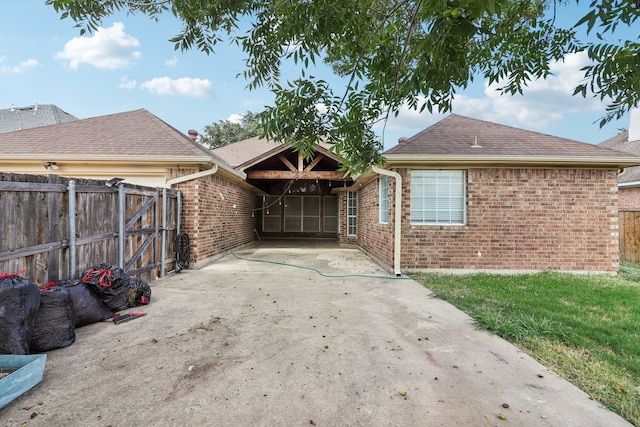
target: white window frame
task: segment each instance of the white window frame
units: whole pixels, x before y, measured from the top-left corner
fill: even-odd
[[[347,236],[357,236],[357,206],[358,200],[356,191],[347,191],[347,202],[346,206],[347,220]]]
[[[410,207],[411,225],[428,225],[453,226],[466,225],[467,219],[466,170],[411,170],[411,190]]]
[[[378,180],[379,186],[379,223],[384,224],[388,224],[389,206],[388,194],[388,190],[389,184],[387,176],[380,176]]]

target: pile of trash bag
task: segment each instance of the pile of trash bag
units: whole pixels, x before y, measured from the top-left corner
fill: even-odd
[[[107,308],[114,312],[120,311],[128,308],[150,303],[151,289],[147,283],[139,279],[131,278],[120,268],[111,264],[105,263],[96,265],[84,272],[81,279],[82,282],[88,284]]]
[[[44,352],[55,349],[67,347],[75,342],[75,318],[73,310],[72,301],[69,293],[64,287],[48,285],[40,289],[40,305],[35,318],[35,322],[30,344],[30,352]]]
[[[74,326],[79,327],[105,320],[113,316],[113,314],[100,299],[96,293],[91,290],[90,285],[78,280],[57,281],[56,285],[62,287],[67,290],[71,298],[73,310],[76,322]]]
[[[10,354],[23,355],[28,354],[36,317],[40,304],[40,293],[37,286],[20,275],[24,270],[12,274],[0,273],[0,280],[0,322],[0,354]]]
[[[29,280],[21,276],[24,270],[12,274],[0,273],[0,354],[24,355],[33,352],[43,352],[69,346],[75,342],[75,328],[98,322],[114,317],[115,313],[133,307],[149,304],[151,299],[151,289],[148,283],[141,279],[131,278],[120,268],[111,264],[104,263],[95,265],[82,273],[80,279],[52,282],[40,288]]]

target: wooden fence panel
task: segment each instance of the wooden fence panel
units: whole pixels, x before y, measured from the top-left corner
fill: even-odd
[[[74,179],[76,211],[69,217],[69,183],[73,180],[52,175],[47,177],[0,173],[0,272],[12,273],[25,270],[22,275],[38,285],[79,276],[87,269],[99,263],[119,264],[119,246],[120,204],[118,187],[107,187],[104,181]],[[125,261],[123,267],[130,275],[149,281],[175,268],[174,261],[173,241],[179,218],[177,199],[180,195],[176,191],[127,185],[123,185],[125,202],[123,222],[128,224],[124,234],[124,249]],[[70,219],[75,219],[75,260],[71,261],[70,239]],[[166,218],[166,231],[162,232],[162,207],[165,203],[167,207]],[[164,193],[167,197],[166,201],[161,200]],[[168,238],[166,242],[160,241],[164,237]]]
[[[620,260],[623,261],[633,263],[640,263],[640,211],[626,210],[619,210],[619,244]]]
[[[23,270],[30,280],[42,284],[55,279],[65,272],[60,260],[65,258],[61,251],[63,244],[58,236],[66,231],[65,224],[61,223],[60,218],[66,218],[67,204],[65,198],[65,185],[58,183],[58,177],[53,175],[48,177],[11,174],[0,174],[0,182],[3,186],[0,190],[0,272],[12,273]]]

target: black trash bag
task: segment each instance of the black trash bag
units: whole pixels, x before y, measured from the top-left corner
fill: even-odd
[[[125,309],[129,307],[129,286],[128,288],[129,277],[122,269],[111,264],[103,263],[94,266],[83,273],[81,279],[83,283],[89,284],[91,288],[110,311],[117,312]]]
[[[132,307],[149,304],[151,297],[151,289],[148,283],[142,279],[134,278],[130,278],[128,286],[129,286],[129,306]]]
[[[30,352],[45,352],[51,350],[67,347],[74,343],[76,338],[75,331],[75,321],[73,310],[71,297],[69,293],[65,288],[57,286],[51,286],[40,289],[40,306],[35,321],[30,348]]]
[[[56,285],[65,288],[69,293],[71,297],[74,315],[76,320],[75,328],[105,320],[112,317],[112,313],[100,299],[97,294],[92,291],[89,285],[79,280],[69,280],[57,282]]]
[[[28,355],[36,316],[40,305],[40,294],[37,285],[20,276],[23,271],[12,274],[0,273],[0,354]]]

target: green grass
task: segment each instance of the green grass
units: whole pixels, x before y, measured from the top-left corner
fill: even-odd
[[[478,274],[461,276],[457,275],[418,274],[412,275],[438,297],[450,302],[473,317],[478,326],[510,341],[635,425],[640,427],[640,266],[622,264],[619,276],[595,275],[574,275],[549,272],[523,275],[500,275]]]

